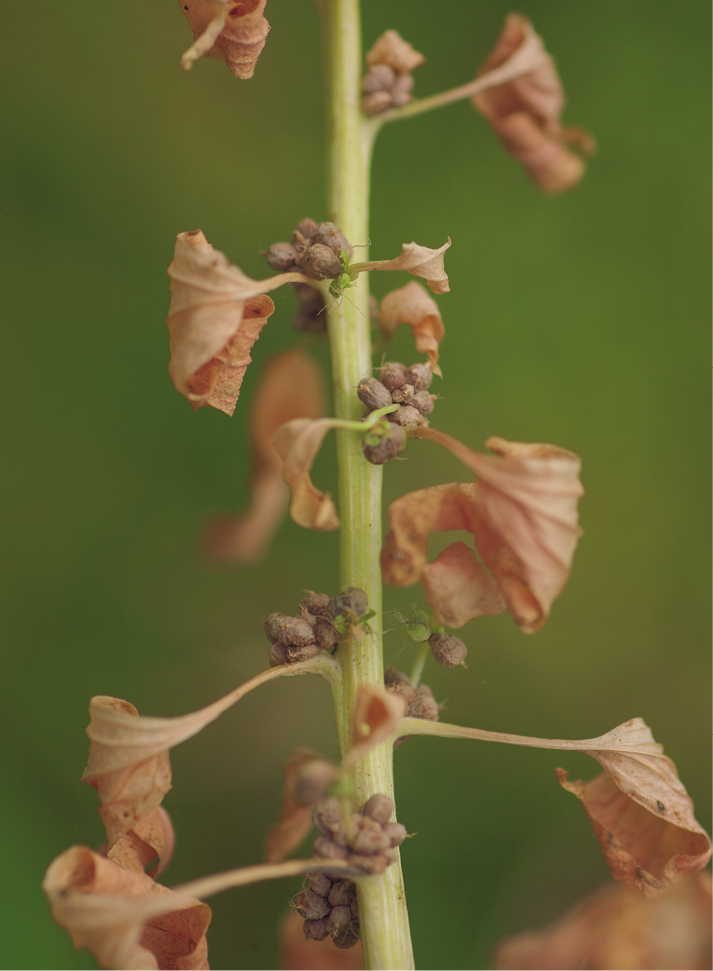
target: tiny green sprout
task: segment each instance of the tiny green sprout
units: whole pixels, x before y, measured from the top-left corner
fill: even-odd
[[[364,443],[368,446],[375,446],[381,443],[382,440],[390,429],[390,423],[387,421],[378,421],[364,436]]]

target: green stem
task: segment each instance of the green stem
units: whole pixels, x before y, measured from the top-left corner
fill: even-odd
[[[343,703],[336,711],[339,744],[342,755],[350,748],[352,716],[359,684],[383,685],[382,620],[382,596],[379,560],[381,545],[381,468],[364,461],[361,438],[345,430],[337,432],[337,447],[341,527],[340,584],[364,589],[375,614],[371,633],[361,639],[340,644],[338,652],[343,674]],[[359,0],[321,0],[326,79],[328,215],[353,245],[363,246],[368,241],[369,169],[370,141],[360,107],[360,83],[362,55]],[[414,967],[401,865],[399,859],[382,874],[358,881],[361,934],[368,969],[409,969]],[[354,390],[362,378],[372,373],[368,274],[362,274],[347,298],[331,306],[328,318],[336,417],[353,421],[360,417],[362,406]],[[393,747],[386,741],[361,757],[355,765],[355,805],[358,809],[373,793],[393,794]]]
[[[418,688],[422,674],[428,655],[430,649],[430,645],[428,641],[424,641],[419,646],[412,668],[410,679],[413,687]]]

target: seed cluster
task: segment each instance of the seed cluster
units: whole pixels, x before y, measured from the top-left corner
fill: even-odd
[[[344,636],[358,636],[361,632],[360,623],[368,611],[368,597],[362,589],[348,587],[340,594],[330,599],[327,594],[308,591],[299,604],[299,616],[292,616],[281,613],[272,613],[263,626],[271,644],[269,655],[271,667],[308,660],[313,657],[321,650],[328,650],[336,645]]]
[[[409,71],[398,71],[388,64],[378,63],[371,66],[361,82],[361,87],[363,96],[361,104],[362,110],[366,115],[376,115],[391,107],[398,107],[409,103],[412,99],[411,91],[414,85],[414,79]]]
[[[378,794],[371,797],[364,806],[361,813],[351,813],[345,816],[342,805],[337,798],[326,799],[318,804],[314,816],[314,822],[320,832],[313,845],[313,855],[327,859],[343,861],[370,874],[380,874],[397,859],[396,848],[406,839],[407,831],[401,823],[389,821],[395,809],[393,800],[384,795]]]
[[[395,428],[386,430],[375,444],[367,442],[363,449],[365,457],[373,464],[384,464],[402,451],[406,443],[406,429],[429,425],[427,417],[433,410],[436,397],[428,392],[433,375],[429,367],[421,362],[408,367],[396,362],[387,362],[379,369],[379,378],[367,377],[362,380],[357,388],[357,395],[370,412],[399,403],[399,409],[386,416]]]
[[[359,938],[359,915],[356,894],[356,885],[352,880],[335,878],[322,873],[307,874],[302,891],[292,899],[291,904],[305,920],[303,926],[305,938],[320,941],[331,935],[333,941],[339,948],[348,948],[356,944]]]
[[[392,668],[387,668],[384,677],[386,688],[403,697],[406,704],[405,716],[434,721],[439,721],[439,705],[434,699],[432,691],[428,686],[421,684],[416,690],[407,675]]]
[[[291,243],[279,242],[272,244],[264,254],[270,266],[278,272],[297,271],[316,280],[328,278],[335,279],[343,273],[342,252],[351,253],[351,247],[346,238],[332,222],[317,223],[308,217],[298,223],[293,232]]]
[[[439,665],[445,668],[453,668],[460,665],[465,666],[465,658],[467,655],[467,648],[462,640],[452,635],[440,634],[433,634],[429,639],[432,655]]]

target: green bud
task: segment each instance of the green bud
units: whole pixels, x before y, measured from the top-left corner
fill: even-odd
[[[425,611],[419,610],[414,610],[405,620],[406,632],[410,639],[417,643],[421,643],[428,640],[432,633],[429,622],[429,616]]]

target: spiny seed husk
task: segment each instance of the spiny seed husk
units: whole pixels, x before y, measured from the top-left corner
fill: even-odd
[[[467,649],[464,643],[458,638],[451,635],[437,634],[428,639],[434,659],[444,668],[453,668],[459,665],[464,665]]]
[[[369,377],[362,380],[357,388],[357,394],[359,398],[367,408],[371,411],[386,407],[392,404],[392,396],[386,387],[374,377]]]
[[[417,391],[428,389],[432,382],[433,374],[430,368],[426,365],[422,363],[416,363],[409,368],[406,372],[405,377],[406,382],[412,384]]]
[[[367,800],[362,809],[362,815],[368,817],[381,823],[387,823],[391,817],[395,805],[393,800],[384,794],[375,794]]]
[[[417,409],[409,404],[401,407],[398,411],[388,415],[389,420],[394,423],[406,428],[423,426],[427,426],[429,423]]]

